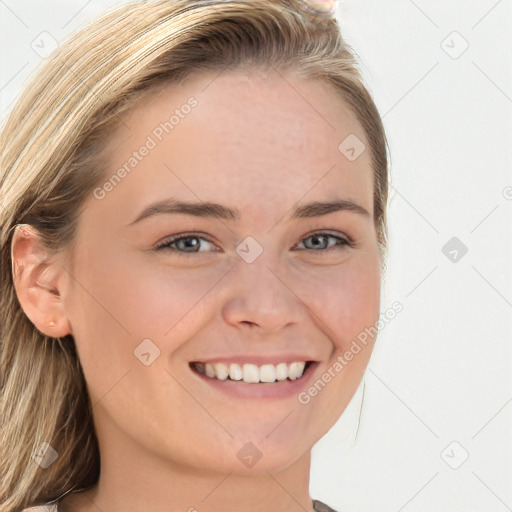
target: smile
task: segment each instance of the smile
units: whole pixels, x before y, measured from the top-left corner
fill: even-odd
[[[237,363],[220,362],[210,363],[195,362],[191,363],[191,367],[196,371],[212,379],[224,381],[224,380],[239,381],[250,384],[272,383],[281,382],[288,380],[292,381],[300,379],[313,362],[311,361],[295,361],[290,363],[266,364],[258,365],[250,363],[241,364]]]

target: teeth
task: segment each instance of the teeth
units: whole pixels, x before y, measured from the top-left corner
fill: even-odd
[[[272,383],[278,381],[285,381],[286,379],[295,380],[302,376],[305,368],[306,362],[302,361],[297,361],[289,364],[285,363],[280,363],[276,365],[270,364],[265,364],[261,366],[247,363],[242,365],[235,363],[225,364],[227,363],[195,363],[196,369],[201,373],[206,375],[211,378],[215,378],[221,380],[225,380],[229,377],[230,380],[238,381],[242,380],[247,383]]]
[[[212,378],[216,376],[216,374],[215,370],[212,365],[213,364],[207,363],[205,366],[205,371],[207,376]]]
[[[303,370],[304,372],[305,363],[297,362],[292,362],[288,369],[288,377],[293,380],[298,378],[302,376]]]
[[[229,367],[229,376],[231,380],[233,380],[237,381],[242,380],[243,376],[242,368],[238,364],[234,363],[231,363]]]
[[[244,382],[251,383],[257,383],[260,381],[259,372],[259,367],[253,364],[244,364],[243,367],[243,378]]]
[[[287,364],[285,363],[281,363],[276,366],[276,376],[279,381],[283,381],[287,379],[288,375],[288,371]]]
[[[227,365],[222,363],[217,363],[219,364],[212,365],[212,367],[214,374],[214,378],[220,379],[221,380],[225,380],[228,378],[229,374],[229,370]]]
[[[270,364],[265,364],[260,367],[259,372],[259,380],[262,382],[275,382],[276,378],[276,372],[277,374],[276,368],[274,365]]]

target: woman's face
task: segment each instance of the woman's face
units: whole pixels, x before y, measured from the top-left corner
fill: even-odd
[[[356,337],[379,319],[380,262],[373,216],[373,177],[369,147],[362,128],[338,94],[327,83],[255,70],[195,75],[148,97],[128,115],[109,143],[111,165],[105,171],[105,179],[89,198],[79,220],[73,272],[63,299],[89,389],[100,448],[114,460],[150,460],[187,467],[251,473],[282,470],[305,454],[336,422],[357,389],[373,348],[372,336],[362,343]],[[283,363],[314,361],[299,379],[262,383],[244,382],[256,376],[272,380],[274,366],[282,379]],[[242,380],[222,380],[223,364],[249,364]],[[305,207],[312,202],[329,203],[341,201],[357,204],[351,208]],[[209,377],[192,368],[193,361],[217,370],[219,378]],[[177,203],[209,203],[205,206],[176,208]],[[156,250],[176,235],[188,237]],[[149,206],[160,202],[164,205],[148,211]]]

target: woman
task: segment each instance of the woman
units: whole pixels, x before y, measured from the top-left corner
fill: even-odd
[[[1,133],[1,249],[2,253],[1,340],[1,445],[0,504],[4,512],[17,512],[40,504],[60,512],[173,510],[330,511],[330,507],[308,496],[311,447],[335,424],[359,387],[376,339],[371,335],[354,351],[354,339],[378,320],[381,274],[385,267],[387,182],[386,140],[381,120],[334,18],[319,15],[295,0],[207,1],[167,0],[129,4],[102,17],[61,45],[15,105]]]

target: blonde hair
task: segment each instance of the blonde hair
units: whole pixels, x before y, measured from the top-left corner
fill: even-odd
[[[385,267],[388,178],[387,143],[381,118],[358,70],[354,53],[342,38],[336,19],[312,15],[298,0],[251,0],[247,1],[165,0],[136,2],[122,6],[88,25],[60,46],[37,73],[10,113],[0,133],[0,186],[2,205],[0,212],[1,285],[0,336],[0,509],[5,512],[18,512],[27,507],[52,502],[67,493],[90,488],[98,481],[101,458],[92,420],[92,409],[72,335],[56,340],[39,332],[21,309],[14,287],[10,255],[13,231],[18,223],[31,224],[38,230],[45,248],[50,252],[68,254],[70,266],[76,222],[87,198],[104,177],[108,136],[120,124],[122,114],[130,110],[142,96],[197,71],[260,65],[297,71],[306,77],[323,79],[334,85],[360,121],[369,142],[374,180],[374,219],[382,262]],[[31,458],[42,443],[48,443],[59,455],[47,469],[43,469]]]

